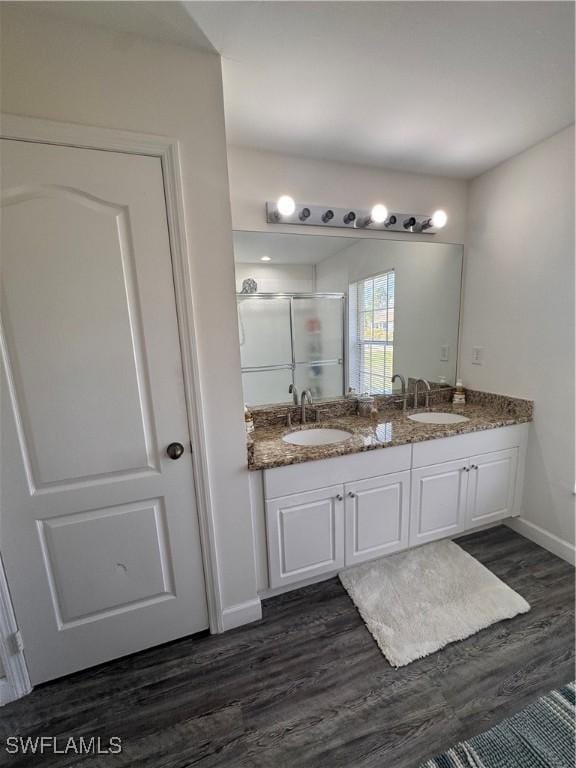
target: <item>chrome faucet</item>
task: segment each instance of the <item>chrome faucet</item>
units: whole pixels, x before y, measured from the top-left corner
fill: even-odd
[[[289,386],[288,391],[292,396],[294,405],[298,405],[299,400],[298,399],[299,396],[298,391],[296,387],[292,382]]]
[[[312,396],[310,391],[311,390],[307,389],[302,391],[300,399],[301,407],[301,423],[304,424],[306,423],[306,401],[310,405],[312,405]]]
[[[397,373],[392,376],[391,383],[393,384],[398,379],[401,383],[401,393],[403,401],[403,411],[406,411],[407,407],[406,381],[404,376],[398,373]]]
[[[425,379],[421,378],[416,381],[414,391],[414,408],[418,408],[418,387],[419,383],[423,383],[425,387],[425,407],[429,409],[429,393],[431,389],[430,383]]]

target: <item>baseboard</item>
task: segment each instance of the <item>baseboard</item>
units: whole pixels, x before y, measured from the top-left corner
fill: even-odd
[[[547,531],[531,522],[521,518],[514,519],[505,521],[507,526],[518,533],[522,535],[573,565],[576,565],[576,547],[568,542]]]
[[[23,694],[19,693],[14,686],[9,683],[5,676],[4,678],[0,678],[0,707],[19,698],[21,698]]]
[[[281,595],[286,593],[292,591],[323,582],[334,578],[338,576],[338,573],[343,569],[342,567],[333,571],[327,572],[301,581],[280,586],[281,587],[261,589],[258,593],[261,599],[267,599]]]
[[[226,608],[222,612],[222,629],[225,631],[262,619],[262,613],[260,597],[255,599],[248,601]]]

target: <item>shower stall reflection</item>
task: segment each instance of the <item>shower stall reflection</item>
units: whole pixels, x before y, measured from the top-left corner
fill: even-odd
[[[240,343],[244,401],[252,406],[287,401],[289,384],[295,384],[299,391],[309,388],[315,400],[341,396],[344,392],[344,321],[345,298],[343,293],[254,293],[237,295]]]

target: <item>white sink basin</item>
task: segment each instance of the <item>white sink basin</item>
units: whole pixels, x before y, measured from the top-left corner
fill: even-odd
[[[296,431],[283,436],[283,441],[294,445],[303,446],[312,446],[325,445],[343,442],[352,437],[352,433],[345,430],[329,428],[314,428],[310,429]]]
[[[416,422],[427,424],[455,424],[469,421],[469,418],[458,414],[441,412],[423,412],[409,415],[408,418]]]

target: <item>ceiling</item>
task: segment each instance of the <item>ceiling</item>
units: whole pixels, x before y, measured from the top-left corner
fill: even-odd
[[[574,121],[574,4],[570,2],[431,2],[188,2],[184,5],[222,58],[228,143],[291,154],[457,178],[472,178],[563,128]]]
[[[234,251],[235,261],[239,263],[261,263],[261,256],[271,256],[271,263],[275,264],[317,264],[354,244],[357,240],[350,238],[343,239],[337,236],[314,236],[242,231],[234,231]]]
[[[163,42],[181,45],[194,49],[215,52],[214,48],[194,21],[181,2],[159,1],[151,0],[146,2],[110,0],[54,0],[37,2],[31,0],[24,3],[31,12],[41,13],[75,22],[103,27]],[[17,3],[22,6],[22,0]]]

